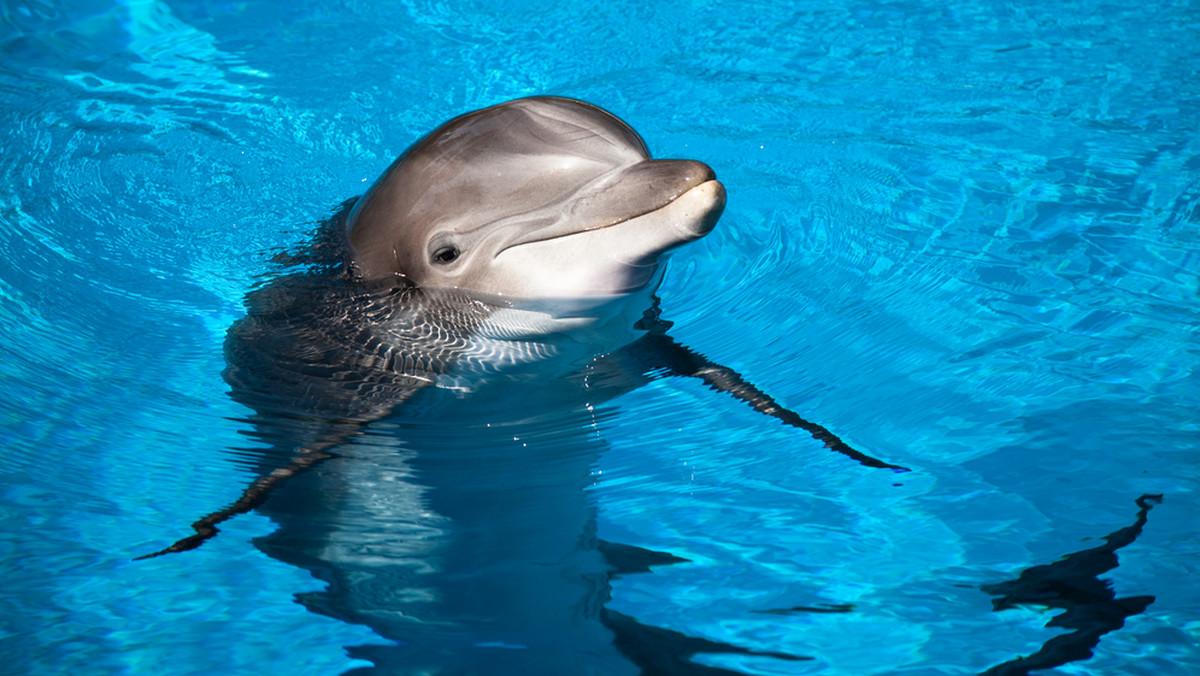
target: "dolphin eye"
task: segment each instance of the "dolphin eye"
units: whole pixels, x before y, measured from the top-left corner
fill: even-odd
[[[455,246],[443,246],[435,251],[433,255],[433,262],[439,264],[447,264],[457,259],[461,253]]]

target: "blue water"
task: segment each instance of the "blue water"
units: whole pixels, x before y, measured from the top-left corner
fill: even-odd
[[[714,167],[730,198],[718,229],[674,256],[659,294],[674,336],[875,456],[913,469],[904,475],[863,467],[695,382],[668,378],[604,405],[587,432],[601,439],[587,494],[601,539],[689,559],[613,580],[608,608],[651,628],[807,661],[728,654],[698,655],[695,661],[749,674],[974,674],[1034,652],[1067,629],[1046,624],[1066,610],[1050,601],[996,610],[987,587],[1095,547],[1137,520],[1139,495],[1162,494],[1137,535],[1095,579],[1110,581],[1115,598],[1155,597],[1098,640],[1093,656],[1042,672],[1058,674],[1200,674],[1200,309],[1200,9],[1195,2],[702,2],[684,3],[94,2],[0,4],[0,427],[6,459],[0,470],[0,672],[15,674],[327,674],[370,665],[361,646],[396,644],[367,627],[310,611],[301,601],[326,586],[307,569],[269,556],[254,543],[277,529],[262,513],[231,520],[219,537],[192,553],[131,562],[187,533],[191,520],[231,502],[254,476],[252,439],[222,379],[224,335],[276,251],[296,246],[316,222],[363,189],[411,142],[450,116],[520,96],[557,93],[609,108],[641,133],[655,156],[698,158]],[[372,433],[383,447],[395,428]]]

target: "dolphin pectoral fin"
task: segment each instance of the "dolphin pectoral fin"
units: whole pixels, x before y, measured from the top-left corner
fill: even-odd
[[[310,440],[297,443],[287,465],[275,469],[257,478],[245,489],[237,500],[225,508],[208,514],[192,523],[195,534],[182,538],[167,548],[132,559],[141,560],[195,549],[219,533],[217,525],[236,516],[247,513],[261,505],[281,483],[335,456],[330,450],[344,444],[361,433],[366,425],[389,414],[395,407],[430,381],[398,375],[388,384],[378,385],[381,392],[375,392],[373,396],[362,396],[362,401],[348,403],[335,414],[328,413],[309,421],[317,426],[301,436]],[[281,421],[259,414],[253,419],[254,426],[261,436],[264,428],[279,426]],[[337,394],[345,398],[345,390],[333,386],[326,394],[329,401],[338,401]]]
[[[804,430],[831,450],[846,456],[868,467],[888,469],[899,472],[909,472],[907,468],[880,460],[855,449],[825,427],[806,419],[781,405],[734,370],[711,361],[699,353],[680,344],[663,332],[651,332],[628,347],[633,355],[654,365],[646,372],[666,370],[667,374],[699,378],[712,389],[727,393],[748,404],[757,411],[777,419],[790,426]]]
[[[778,419],[790,426],[804,430],[831,450],[842,454],[868,467],[889,469],[899,472],[909,472],[908,468],[886,462],[865,454],[851,447],[839,437],[823,426],[808,420],[791,410],[783,407],[732,369],[710,362],[689,375],[699,378],[714,389],[727,393],[751,405],[755,410]]]
[[[217,525],[236,516],[247,513],[259,506],[267,499],[275,487],[284,481],[305,471],[334,455],[325,451],[343,443],[352,436],[359,434],[358,430],[351,430],[300,449],[294,453],[288,465],[276,469],[252,482],[236,501],[223,509],[208,514],[191,524],[195,534],[180,539],[168,547],[152,553],[136,557],[132,560],[142,560],[195,549],[219,533]]]
[[[390,290],[365,292],[315,275],[284,277],[252,293],[247,302],[248,314],[230,327],[226,340],[227,368],[223,374],[233,399],[255,413],[247,419],[247,435],[265,441],[268,450],[263,459],[290,457],[287,464],[264,473],[252,482],[233,503],[192,523],[195,533],[162,550],[134,558],[138,560],[195,549],[219,533],[217,525],[259,507],[281,483],[334,456],[331,451],[361,433],[367,424],[390,414],[403,401],[433,381],[423,372],[394,371],[388,359],[395,359],[387,345],[363,337],[360,324],[347,322],[345,317],[370,316],[382,324],[394,315],[404,297]]]

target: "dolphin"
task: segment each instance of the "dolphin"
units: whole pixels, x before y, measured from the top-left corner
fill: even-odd
[[[533,96],[454,117],[415,143],[358,199],[345,202],[302,249],[281,257],[282,272],[246,296],[247,314],[230,328],[225,345],[230,396],[252,410],[249,433],[267,448],[256,452],[259,475],[234,503],[191,524],[195,533],[141,559],[192,549],[216,535],[218,523],[258,508],[281,526],[258,546],[331,582],[330,591],[303,601],[317,611],[367,626],[408,646],[437,644],[446,626],[485,628],[500,638],[484,647],[527,648],[531,641],[590,646],[579,654],[597,654],[643,644],[620,614],[596,612],[609,596],[608,580],[623,569],[603,557],[614,548],[594,538],[594,508],[585,489],[603,445],[587,433],[564,437],[561,431],[598,429],[596,406],[659,378],[692,377],[822,441],[826,447],[868,467],[908,471],[853,449],[833,432],[784,407],[739,374],[674,341],[659,313],[657,291],[668,253],[711,232],[723,210],[727,194],[710,167],[696,160],[652,160],[643,140],[628,124],[594,105],[565,98]],[[589,618],[568,638],[551,639],[582,607]],[[430,665],[464,653],[429,650]],[[547,673],[565,673],[557,656],[545,664]],[[404,658],[375,654],[376,665]],[[548,561],[562,574],[547,575]]]
[[[559,356],[569,346],[581,350],[591,370],[620,370],[644,382],[665,375],[692,376],[816,437],[831,449],[868,466],[907,471],[855,450],[830,431],[784,408],[731,369],[716,364],[665,335],[670,323],[660,319],[653,287],[665,253],[710,233],[724,208],[726,191],[709,166],[694,160],[653,160],[639,134],[614,115],[585,102],[560,97],[532,97],[507,102],[454,118],[420,140],[399,157],[361,198],[345,203],[296,262],[314,264],[303,273],[284,276],[248,295],[248,314],[230,329],[226,343],[228,367],[224,375],[235,399],[255,410],[254,424],[269,427],[304,412],[309,438],[298,444],[290,464],[258,480],[236,504],[196,523],[197,534],[145,558],[193,548],[215,534],[216,523],[254,508],[274,484],[330,456],[326,453],[427,386],[460,382],[465,374],[479,380],[532,363],[544,365],[552,354],[576,370],[579,364]],[[650,303],[635,322],[615,327],[601,322],[614,301],[632,298]]]

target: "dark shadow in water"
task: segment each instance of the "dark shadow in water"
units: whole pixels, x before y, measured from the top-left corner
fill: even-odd
[[[1162,495],[1145,494],[1136,500],[1139,510],[1135,522],[1104,537],[1106,545],[1073,553],[1052,564],[1037,566],[1024,570],[1017,579],[981,586],[982,591],[994,596],[992,609],[1000,611],[1024,605],[1064,611],[1050,620],[1045,626],[1070,630],[1049,640],[1035,653],[994,666],[982,673],[988,676],[1022,676],[1032,671],[1048,669],[1090,658],[1103,635],[1121,628],[1128,617],[1142,613],[1155,599],[1154,595],[1116,598],[1110,582],[1098,578],[1118,565],[1117,550],[1134,542],[1146,523],[1149,510],[1162,501]]]

